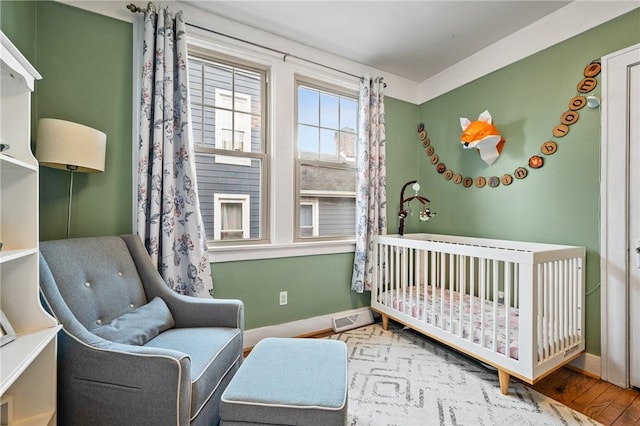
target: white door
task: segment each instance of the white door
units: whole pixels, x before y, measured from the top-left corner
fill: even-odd
[[[603,101],[601,107],[602,142],[601,159],[601,239],[600,244],[602,336],[601,378],[621,387],[640,386],[640,256],[636,251],[640,235],[640,43],[602,57],[602,69],[601,90]]]
[[[629,193],[629,246],[630,250],[629,283],[630,341],[630,351],[629,355],[630,365],[630,385],[636,387],[640,387],[640,63],[636,63],[629,67],[629,83],[628,87],[629,103],[629,139],[630,159],[629,168],[630,172]]]

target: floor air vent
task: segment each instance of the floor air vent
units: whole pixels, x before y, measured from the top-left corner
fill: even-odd
[[[361,312],[351,315],[340,317],[336,317],[332,318],[332,323],[334,332],[341,332],[355,328],[361,327],[373,323],[373,317],[371,311],[367,310],[368,311]]]

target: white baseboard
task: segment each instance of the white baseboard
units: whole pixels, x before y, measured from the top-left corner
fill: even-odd
[[[243,335],[245,348],[251,348],[261,340],[267,337],[294,337],[321,331],[332,329],[332,318],[339,316],[348,316],[363,312],[370,311],[370,307],[363,307],[356,309],[348,310],[310,318],[287,323],[246,330]]]
[[[593,355],[588,353],[583,353],[583,354],[571,362],[569,365],[583,372],[592,377],[597,378],[601,378],[601,360],[600,356]]]

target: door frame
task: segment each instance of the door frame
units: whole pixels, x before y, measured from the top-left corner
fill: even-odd
[[[630,385],[629,334],[629,291],[628,282],[629,270],[628,219],[629,187],[629,145],[628,132],[629,120],[627,96],[629,92],[628,69],[630,65],[640,63],[640,43],[602,57],[601,98],[601,156],[600,251],[601,299],[601,375],[602,379],[627,389]]]

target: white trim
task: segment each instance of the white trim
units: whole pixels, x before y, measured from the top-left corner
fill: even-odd
[[[603,379],[624,388],[629,387],[629,375],[628,272],[629,259],[628,250],[628,226],[629,154],[628,150],[629,138],[628,131],[629,127],[627,107],[628,85],[627,68],[629,64],[640,62],[640,43],[605,56],[601,60],[602,67],[601,90],[602,101],[601,106],[601,179],[600,192],[601,196],[600,211],[601,225],[600,240],[601,299],[601,343],[602,375]]]
[[[569,365],[578,370],[586,373],[590,376],[596,378],[601,378],[601,357],[587,353],[585,352],[575,359]]]
[[[302,242],[283,244],[258,244],[236,245],[225,245],[221,244],[213,247],[209,247],[209,259],[211,263],[219,263],[235,261],[266,259],[330,254],[347,253],[355,253],[355,241],[351,238],[350,240]]]
[[[244,331],[244,347],[249,348],[253,347],[261,340],[268,337],[294,337],[327,330],[333,328],[332,318],[340,316],[349,316],[370,311],[370,306],[318,316],[310,318],[287,323],[257,328]]]
[[[316,190],[300,190],[300,197],[323,197],[346,198],[356,198],[356,192],[344,191],[338,191]]]

